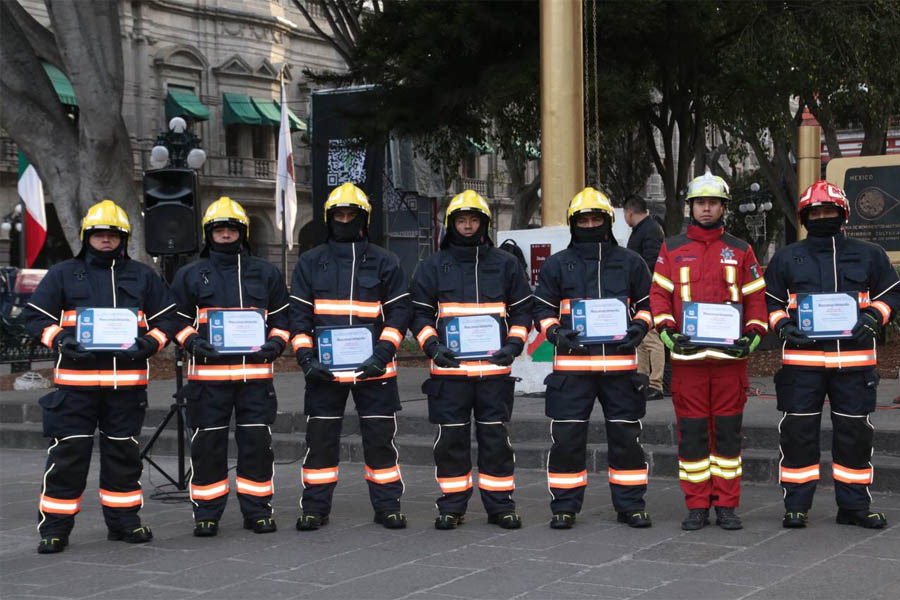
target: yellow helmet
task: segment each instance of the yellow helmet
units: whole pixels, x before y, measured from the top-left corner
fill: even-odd
[[[449,227],[450,219],[453,214],[460,212],[467,211],[476,212],[486,216],[489,222],[492,217],[489,206],[485,199],[475,191],[467,189],[453,198],[450,202],[446,211],[444,222],[444,227]]]
[[[130,235],[131,229],[130,223],[126,212],[120,207],[112,201],[108,199],[104,200],[90,207],[82,220],[81,226],[80,237],[83,243],[85,240],[85,233],[97,230],[109,230],[116,231],[126,236]]]
[[[202,219],[202,226],[205,231],[214,227],[218,224],[235,226],[238,229],[244,228],[245,238],[249,240],[249,219],[243,207],[237,202],[226,196],[222,196],[208,207]]]
[[[370,224],[372,211],[370,203],[365,193],[358,187],[352,183],[348,182],[333,189],[325,203],[324,208],[324,219],[327,224],[329,211],[339,207],[346,207],[355,208],[366,213],[366,225]]]
[[[610,219],[610,224],[613,224],[615,219],[615,213],[610,201],[606,195],[599,191],[591,187],[587,187],[573,197],[568,206],[567,213],[567,225],[571,226],[573,217],[581,213],[590,212],[602,212],[608,215]]]
[[[726,201],[731,199],[729,188],[726,182],[720,177],[713,175],[708,169],[703,175],[695,178],[689,183],[686,196],[686,202],[695,198],[704,197],[720,198]]]

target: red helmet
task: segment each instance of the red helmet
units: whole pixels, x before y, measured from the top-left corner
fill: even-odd
[[[799,218],[805,210],[814,206],[827,205],[832,205],[842,210],[845,223],[849,221],[850,206],[844,190],[832,184],[825,180],[819,180],[806,189],[798,201],[797,212]]]

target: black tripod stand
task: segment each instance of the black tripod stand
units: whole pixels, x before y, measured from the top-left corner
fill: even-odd
[[[141,450],[140,457],[153,467],[180,491],[186,491],[191,470],[185,470],[185,440],[186,402],[181,392],[183,385],[183,376],[184,352],[182,348],[175,344],[175,372],[176,390],[173,395],[174,401],[163,420],[159,424],[151,437]],[[149,456],[154,444],[170,422],[174,415],[176,419],[177,447],[177,479],[170,475]],[[170,284],[179,261],[177,256],[162,256],[161,268],[164,279]]]

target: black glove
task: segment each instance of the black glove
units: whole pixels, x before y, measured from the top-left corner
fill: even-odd
[[[119,359],[125,359],[134,361],[145,360],[156,353],[159,349],[159,344],[156,339],[148,335],[144,335],[135,339],[135,343],[128,348],[122,351],[118,351],[114,353],[115,357]]]
[[[641,343],[647,332],[647,328],[637,323],[633,323],[627,328],[625,337],[619,342],[618,347],[621,350],[631,350],[637,347]]]
[[[71,333],[61,333],[57,339],[57,351],[66,358],[76,361],[83,360],[88,361],[96,358],[94,353],[86,350]]]
[[[283,350],[283,346],[275,339],[270,339],[261,346],[253,353],[246,355],[246,363],[268,363],[273,361],[280,356]]]
[[[788,322],[781,327],[778,332],[779,337],[790,344],[803,347],[811,345],[815,343],[813,339],[808,337],[797,325],[792,322]]]
[[[491,355],[487,360],[491,363],[500,366],[508,366],[512,364],[516,356],[519,354],[520,350],[515,344],[505,344]]]
[[[669,350],[677,354],[686,355],[696,354],[701,350],[691,342],[691,337],[677,332],[674,328],[666,328],[661,331],[660,336],[663,342]]]
[[[571,329],[565,329],[558,326],[552,326],[547,333],[547,339],[556,346],[558,354],[588,354],[588,349],[577,341],[577,337],[579,336],[579,332]]]
[[[197,335],[189,345],[189,352],[196,358],[202,358],[203,360],[219,358],[221,355],[207,340]]]
[[[361,364],[358,370],[361,373],[357,379],[364,379],[382,376],[385,374],[387,364],[393,359],[393,343],[382,340],[377,343],[373,350],[373,354]]]
[[[880,323],[877,317],[867,310],[862,310],[859,319],[851,331],[851,339],[858,344],[871,344],[872,340],[878,335],[880,328]]]
[[[317,360],[308,356],[300,363],[307,381],[308,382],[313,381],[326,382],[334,380],[334,376],[332,372],[324,366]]]
[[[443,368],[459,368],[460,364],[455,354],[445,346],[434,340],[428,347],[426,353],[437,366]]]

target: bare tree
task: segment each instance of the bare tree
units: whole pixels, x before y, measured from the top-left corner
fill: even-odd
[[[351,65],[361,31],[361,20],[366,9],[375,14],[382,12],[384,0],[293,0],[293,4],[305,18],[312,29],[338,52],[347,65]],[[329,24],[330,32],[326,32],[319,24],[313,15],[320,11]]]
[[[121,113],[124,75],[118,0],[45,0],[51,24],[50,30],[38,22],[16,1],[0,1],[0,56],[4,65],[0,72],[0,123],[35,167],[53,201],[68,243],[74,252],[79,249],[79,222],[87,207],[105,198],[112,199],[123,207],[131,218],[132,232],[130,248],[133,257],[146,257],[141,245],[133,242],[143,239],[138,198],[135,192],[132,150],[129,135]],[[42,60],[52,64],[68,75],[78,101],[78,114],[74,121],[67,115],[42,65]]]

